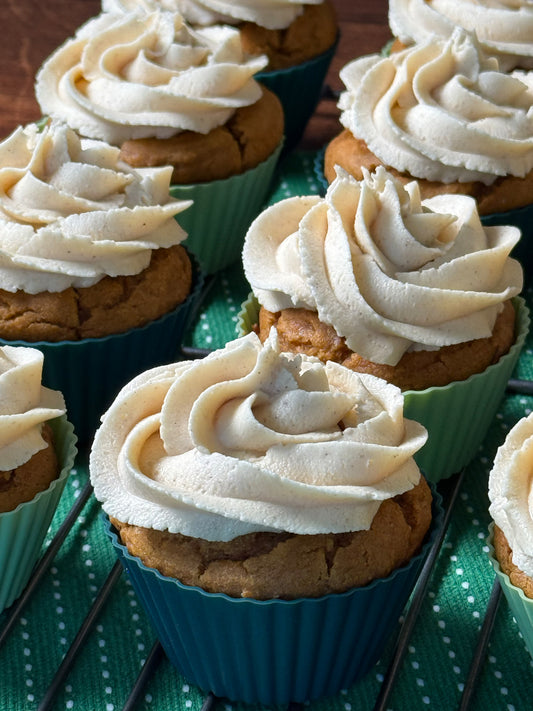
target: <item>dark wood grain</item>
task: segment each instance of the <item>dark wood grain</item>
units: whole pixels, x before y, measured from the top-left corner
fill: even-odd
[[[100,0],[1,0],[0,5],[0,25],[3,31],[0,46],[0,138],[4,138],[16,127],[39,118],[40,114],[34,95],[34,81],[36,72],[43,61],[52,51],[70,37],[81,24],[100,11]],[[390,36],[387,21],[387,0],[334,0],[341,29],[341,37],[338,49],[328,75],[328,84],[335,90],[341,89],[342,85],[338,76],[339,69],[352,58],[379,50]],[[335,99],[325,99],[320,104],[307,130],[301,145],[305,148],[313,148],[322,145],[339,131],[338,114]]]

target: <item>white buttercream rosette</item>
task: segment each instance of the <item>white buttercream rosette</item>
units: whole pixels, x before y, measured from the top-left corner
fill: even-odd
[[[499,58],[502,67],[509,69],[517,65],[533,67],[533,3],[529,0],[440,0],[390,0],[388,14],[389,24],[394,35],[406,44],[426,42],[432,35],[447,39],[457,26],[476,33],[485,50]]]
[[[66,413],[64,398],[60,392],[43,387],[41,381],[43,362],[43,354],[37,349],[21,347],[3,346],[0,350],[0,471],[9,471],[23,465],[35,454],[47,446],[41,432],[43,423]]]
[[[107,276],[138,274],[149,265],[153,249],[169,247],[181,243],[187,235],[174,218],[192,203],[173,199],[168,195],[172,168],[134,169],[119,161],[119,150],[102,141],[80,138],[76,132],[62,123],[51,122],[41,130],[34,124],[18,128],[0,144],[0,282],[3,289],[12,292],[20,290],[33,294],[44,291],[56,292],[71,287],[88,287]]]
[[[254,103],[261,97],[262,89],[253,76],[267,65],[267,56],[249,58],[244,54],[239,33],[235,28],[221,25],[194,30],[185,24],[179,12],[155,11],[144,14],[132,13],[103,13],[82,26],[73,38],[68,40],[44,62],[36,77],[36,96],[43,113],[64,121],[84,135],[119,145],[125,140],[148,137],[167,138],[187,129],[204,134],[225,123],[237,109]]]
[[[503,532],[512,551],[512,560],[517,567],[533,579],[533,488],[532,484],[533,462],[533,414],[521,419],[511,430],[497,452],[489,478],[489,486],[488,491],[490,502],[489,512],[493,520]]]
[[[382,501],[413,488],[421,476],[412,456],[426,442],[427,432],[419,423],[403,419],[403,397],[399,389],[373,376],[359,374],[333,363],[324,364],[311,357],[278,352],[275,330],[263,346],[254,333],[231,342],[201,361],[188,361],[153,369],[136,378],[122,390],[105,415],[94,440],[90,458],[90,474],[95,493],[109,515],[127,523],[213,540],[226,540],[255,531],[284,531],[307,534],[368,529]]]
[[[109,12],[116,12],[147,11],[154,10],[159,6],[166,10],[180,12],[187,22],[197,25],[210,25],[218,23],[236,24],[242,21],[248,21],[268,29],[286,29],[303,11],[305,5],[321,4],[324,0],[256,0],[102,0],[102,10]]]
[[[324,199],[317,196],[287,198],[267,208],[250,226],[243,249],[243,263],[245,274],[260,304],[273,313],[288,308],[304,308],[317,312],[321,321],[331,325],[351,350],[371,361],[395,365],[406,351],[414,349],[431,349],[490,336],[503,302],[520,293],[523,280],[521,264],[508,256],[521,235],[513,226],[482,227],[474,199],[466,196],[448,194],[421,201],[418,184],[414,181],[404,186],[382,168],[358,181],[339,167]]]
[[[383,164],[416,177],[447,183],[454,182],[480,181],[490,186],[498,176],[512,175],[522,177],[533,169],[533,74],[529,72],[504,73],[500,70],[497,59],[485,55],[474,35],[457,27],[449,39],[430,38],[426,41],[385,57],[373,54],[352,61],[341,70],[340,76],[346,87],[339,100],[342,125],[358,138],[362,139]]]

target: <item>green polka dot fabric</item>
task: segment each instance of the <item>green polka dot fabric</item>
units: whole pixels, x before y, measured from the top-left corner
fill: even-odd
[[[124,573],[120,574],[65,678],[58,683],[51,698],[47,696],[56,672],[117,560],[103,529],[99,505],[91,495],[41,581],[0,647],[0,711],[33,711],[46,696],[51,710],[116,711],[124,707],[156,638]],[[510,393],[504,399],[476,459],[465,470],[449,523],[399,674],[385,707],[392,711],[445,710],[458,709],[493,586],[494,575],[487,556],[486,538],[489,521],[486,483],[495,452],[514,423],[533,408],[532,396]],[[532,662],[504,598],[502,596],[478,680],[468,707],[476,711],[520,711],[531,708]],[[185,340],[185,347],[215,349],[236,336],[236,316],[249,291],[239,264],[213,277]],[[135,707],[141,711],[201,710],[206,695],[182,678],[163,656],[142,690]],[[362,681],[332,697],[304,705],[311,711],[371,711],[375,705],[393,653],[396,629],[380,660]],[[292,195],[320,192],[313,171],[314,153],[296,153],[287,157],[277,176],[270,203]],[[53,521],[43,551],[88,482],[87,452],[81,452]],[[517,378],[533,379],[533,341],[528,338],[516,370]],[[217,700],[216,707],[225,711],[263,711],[264,707],[253,707]],[[0,614],[0,634],[11,612]],[[528,290],[525,297],[531,309],[533,297]]]

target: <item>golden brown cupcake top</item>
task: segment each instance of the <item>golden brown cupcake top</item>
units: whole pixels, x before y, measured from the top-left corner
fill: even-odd
[[[110,516],[124,523],[210,540],[227,541],[246,534],[262,531],[306,534],[347,532],[369,528],[381,502],[413,488],[421,477],[412,455],[426,442],[427,432],[420,424],[403,418],[403,397],[399,389],[373,376],[359,374],[333,363],[323,364],[317,359],[278,351],[275,330],[263,346],[255,334],[236,339],[203,360],[178,363],[146,372],[124,387],[103,418],[90,454],[90,474],[96,496]]]
[[[302,308],[318,313],[319,320],[332,326],[350,350],[373,362],[394,365],[410,350],[432,350],[453,344],[491,336],[494,324],[504,302],[522,290],[522,267],[508,255],[521,233],[513,226],[483,228],[472,197],[444,195],[421,201],[417,183],[413,181],[406,188],[381,167],[373,174],[366,173],[361,182],[341,170],[323,198],[315,196],[288,198],[269,207],[253,222],[247,234],[243,250],[243,263],[245,274],[260,304],[273,313],[292,308]]]

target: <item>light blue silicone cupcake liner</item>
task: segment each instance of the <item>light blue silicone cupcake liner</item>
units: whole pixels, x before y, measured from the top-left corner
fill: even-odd
[[[54,442],[61,469],[58,477],[51,483],[47,489],[40,492],[30,501],[22,503],[12,511],[0,513],[0,613],[9,606],[22,594],[40,554],[42,544],[60,499],[77,453],[76,438],[72,424],[64,416],[50,421],[54,434]]]
[[[226,179],[187,185],[172,184],[169,192],[172,196],[182,200],[193,200],[193,204],[177,216],[178,223],[189,234],[183,244],[197,259],[203,272],[209,274],[219,271],[240,258],[245,235],[250,224],[263,208],[271,186],[274,173],[282,147],[281,142],[272,154],[264,161],[257,166],[241,174],[235,175]]]
[[[507,353],[481,373],[475,374],[464,380],[420,391],[404,391],[404,417],[423,423],[428,431],[428,441],[415,455],[415,460],[429,481],[435,483],[458,472],[474,458],[496,413],[504,394],[507,383],[515,367],[529,329],[529,310],[521,296],[513,299],[516,312],[515,342]],[[237,317],[237,334],[242,335],[249,332],[257,321],[259,305],[252,293],[242,305]]]
[[[339,36],[337,36],[335,43],[325,52],[318,56],[300,64],[284,69],[260,72],[254,77],[278,96],[284,109],[285,121],[285,139],[284,153],[295,147],[302,137],[308,122],[315,110],[320,100],[325,79],[339,42]]]
[[[104,517],[105,528],[141,602],[170,661],[187,680],[216,696],[249,703],[283,704],[330,696],[351,685],[369,671],[380,657],[388,640],[397,629],[398,620],[409,597],[428,551],[442,525],[443,510],[440,496],[434,491],[433,521],[421,551],[405,566],[367,586],[317,598],[260,601],[248,598],[232,598],[224,594],[208,593],[199,588],[187,586],[144,565],[140,559],[132,556],[118,538],[108,519]]]
[[[494,523],[489,524],[489,536],[487,540],[489,559],[492,565],[510,609],[516,621],[519,630],[524,640],[526,647],[533,659],[533,599],[527,597],[522,590],[513,584],[507,574],[503,572],[495,555],[493,544]]]
[[[517,227],[521,230],[521,237],[519,241],[512,251],[512,256],[516,258],[522,265],[524,272],[524,277],[526,284],[530,284],[533,277],[533,196],[532,199],[532,204],[519,208],[500,213],[481,216],[481,221],[484,226],[513,225]]]
[[[80,443],[86,444],[90,442],[103,414],[123,386],[136,375],[150,368],[177,360],[179,348],[195,304],[199,299],[204,280],[197,266],[193,264],[193,288],[186,300],[171,312],[141,327],[121,333],[99,338],[89,338],[76,341],[40,342],[9,341],[0,339],[0,345],[29,346],[39,349],[45,355],[42,380],[45,386],[63,392],[67,407],[67,415],[73,424]]]

